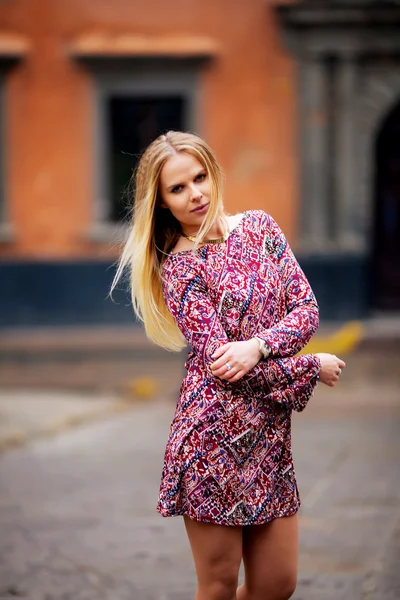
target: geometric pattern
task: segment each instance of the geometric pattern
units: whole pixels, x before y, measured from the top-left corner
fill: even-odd
[[[314,295],[281,230],[271,216],[259,209],[244,212],[241,222],[232,230],[226,242],[168,255],[162,267],[164,301],[191,348],[185,364],[187,371],[182,383],[166,447],[157,510],[164,516],[186,515],[195,520],[233,526],[265,523],[275,518],[294,514],[300,505],[291,451],[291,412],[304,410],[317,382],[321,361],[314,355],[296,355],[307,343],[318,326],[318,307]],[[213,352],[220,346],[230,341],[247,340],[256,335],[264,339],[273,352],[268,359],[262,360],[237,383],[229,383],[213,376],[210,367]]]

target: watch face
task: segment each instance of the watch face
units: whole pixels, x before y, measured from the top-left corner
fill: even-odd
[[[265,359],[266,358],[268,357],[270,353],[270,349],[263,340],[261,349],[263,353]]]
[[[267,358],[271,352],[271,350],[264,340],[263,340],[260,338],[256,337],[256,338],[259,344],[259,350],[263,356],[263,358]]]
[[[256,338],[259,344],[259,349],[264,359],[266,356],[266,349],[265,342],[260,338]]]

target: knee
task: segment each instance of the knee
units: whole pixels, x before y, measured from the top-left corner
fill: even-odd
[[[230,585],[225,582],[221,581],[215,581],[208,586],[206,595],[204,597],[208,600],[232,600],[235,596],[237,585]]]
[[[279,582],[277,582],[277,593],[276,600],[289,600],[293,595],[296,589],[297,585],[297,578],[296,574],[288,574]]]
[[[287,573],[280,576],[279,575],[273,583],[273,590],[271,594],[271,599],[276,600],[289,600],[293,595],[296,589],[297,583],[297,578],[296,573]]]
[[[205,585],[201,586],[204,593],[204,597],[210,600],[231,600],[235,598],[238,581],[238,568],[228,565],[215,565],[211,571],[209,580]]]
[[[268,578],[262,582],[258,582],[255,586],[250,583],[246,584],[247,592],[246,600],[263,600],[267,598],[271,600],[289,600],[293,595],[296,589],[297,583],[297,578],[296,573],[287,573],[273,576],[272,578]]]

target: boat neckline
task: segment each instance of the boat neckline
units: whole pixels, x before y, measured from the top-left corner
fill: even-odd
[[[229,233],[225,240],[216,244],[210,244],[204,243],[198,246],[196,250],[191,249],[179,251],[177,252],[169,253],[167,259],[171,257],[177,256],[190,253],[192,254],[201,250],[206,246],[216,248],[222,245],[222,244],[226,244],[229,239],[234,232],[241,226],[246,218],[249,214],[249,211],[243,211],[243,215],[239,222],[235,226]]]

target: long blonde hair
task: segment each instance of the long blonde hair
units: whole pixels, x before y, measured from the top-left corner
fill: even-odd
[[[170,250],[174,247],[182,232],[180,224],[169,210],[160,207],[159,181],[161,171],[167,159],[182,151],[195,157],[207,172],[210,179],[211,187],[210,207],[198,232],[194,246],[195,250],[216,219],[223,216],[222,189],[222,170],[209,146],[199,136],[189,133],[170,131],[152,142],[144,152],[139,161],[133,180],[134,196],[132,225],[120,259],[111,287],[112,293],[125,269],[129,270],[130,287],[133,309],[138,319],[144,323],[146,334],[149,339],[168,350],[179,351],[186,345],[184,338],[168,310],[163,298],[162,287],[162,265]]]

